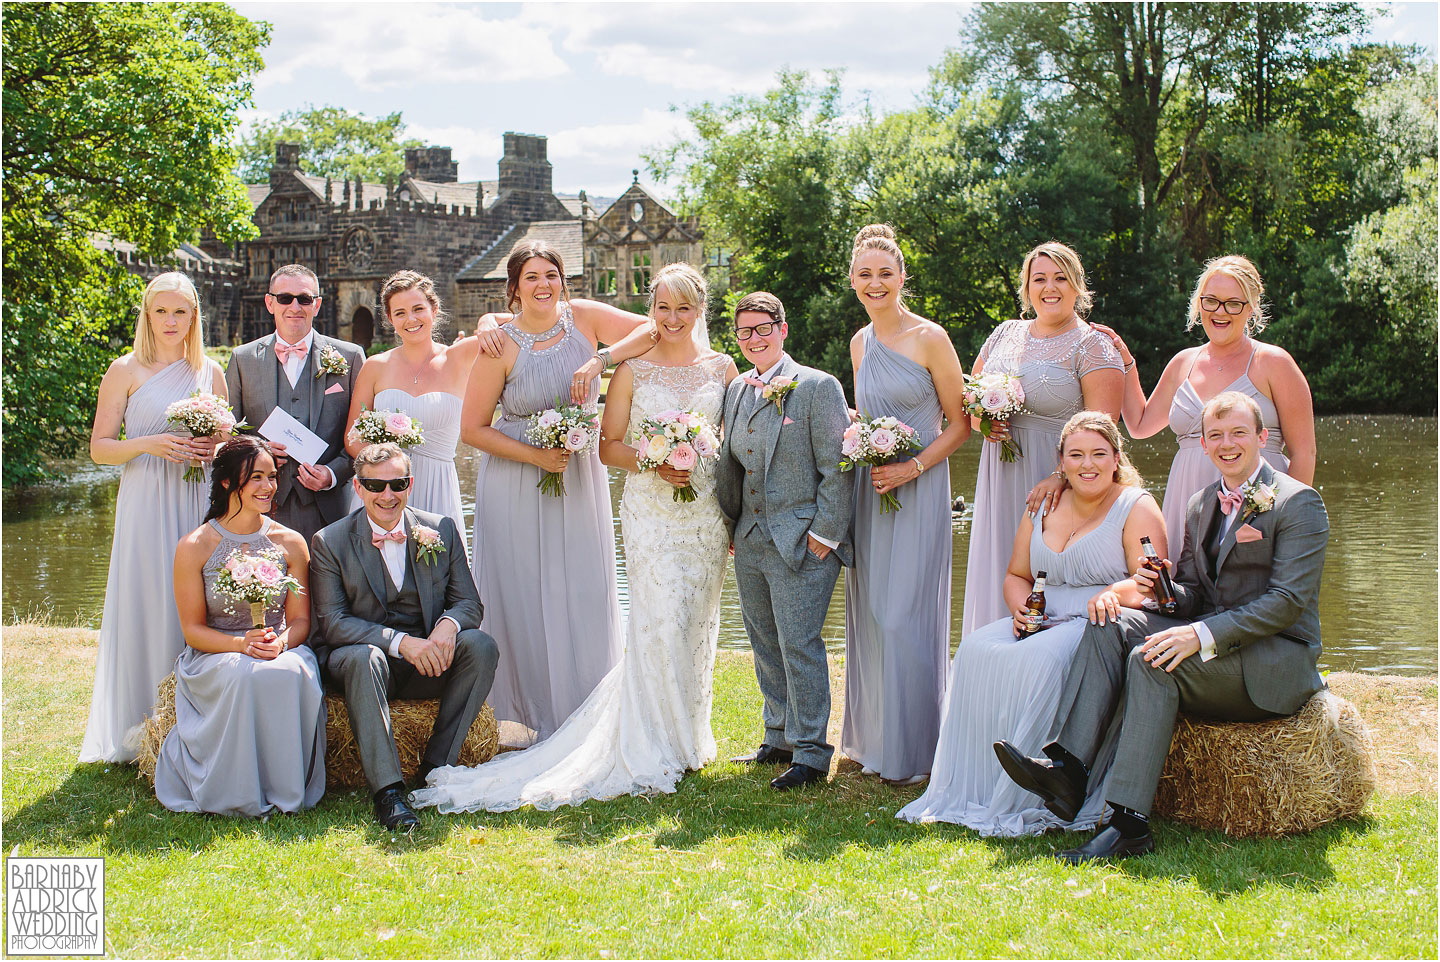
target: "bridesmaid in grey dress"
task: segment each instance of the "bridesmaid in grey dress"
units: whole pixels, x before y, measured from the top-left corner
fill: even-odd
[[[129,762],[138,754],[142,721],[155,703],[156,689],[185,645],[173,602],[170,573],[176,544],[200,522],[205,510],[206,484],[183,481],[187,463],[193,458],[208,459],[216,442],[179,433],[165,421],[166,406],[201,389],[225,397],[223,370],[203,354],[203,330],[195,288],[186,274],[172,272],[159,275],[146,287],[137,324],[134,350],[114,360],[101,381],[90,445],[91,458],[98,464],[124,465],[117,495],[111,557],[98,643],[94,689],[79,762]]]
[[[216,574],[234,552],[270,554],[305,587],[308,573],[308,551],[302,536],[267,518],[276,488],[275,464],[264,441],[243,436],[225,444],[216,458],[208,522],[182,540],[175,554],[175,599],[188,646],[175,663],[175,723],[161,746],[154,783],[158,800],[171,811],[259,816],[274,810],[291,813],[314,806],[324,793],[325,709],[317,661],[306,641],[310,617],[308,596],[294,593],[275,599],[265,613],[265,628],[253,628],[248,606],[215,591]]]
[[[851,341],[857,408],[864,417],[892,416],[916,429],[922,450],[891,465],[857,468],[853,538],[855,565],[846,572],[846,691],[841,750],[868,772],[894,782],[920,781],[928,774],[936,743],[950,642],[952,540],[950,526],[951,499],[947,458],[971,432],[961,404],[963,369],[944,329],[904,308],[901,299],[905,276],[903,256],[888,225],[871,225],[859,231],[852,254],[851,285],[871,320]],[[899,512],[881,514],[879,494],[893,489],[904,505]]]
[[[1078,255],[1065,245],[1049,241],[1028,252],[1021,270],[1021,305],[1036,316],[1003,322],[985,341],[972,372],[997,371],[1018,375],[1026,395],[1023,411],[1010,419],[1006,430],[995,430],[987,440],[995,442],[1008,437],[1019,443],[1022,455],[1011,464],[999,460],[999,443],[988,443],[981,453],[971,525],[962,626],[963,636],[1008,614],[1002,591],[1006,561],[1032,489],[1054,471],[1060,430],[1069,417],[1083,409],[1102,411],[1119,420],[1123,382],[1122,363],[1110,339],[1081,319],[1092,303]]]
[[[1094,767],[1094,789],[1073,823],[1066,825],[1044,808],[1039,797],[1023,790],[1002,772],[992,744],[1003,738],[1038,754],[1061,708],[1059,700],[1063,682],[1088,620],[1115,618],[1121,606],[1139,607],[1140,597],[1128,580],[1128,559],[1139,557],[1141,536],[1149,536],[1159,552],[1166,551],[1163,517],[1123,452],[1118,427],[1105,413],[1081,412],[1065,426],[1062,467],[1071,485],[1050,513],[1025,517],[1017,532],[1007,576],[1007,602],[1021,611],[1036,574],[1046,571],[1047,629],[1017,639],[1018,611],[963,638],[955,655],[931,780],[925,793],[896,815],[909,821],[943,821],[963,824],[985,835],[1011,836],[1037,834],[1054,827],[1089,828],[1097,824],[1104,808],[1103,780],[1114,752],[1113,740],[1104,745]]]
[[[501,358],[481,354],[471,369],[462,417],[462,439],[484,453],[477,475],[473,570],[485,611],[482,627],[500,646],[500,661],[489,701],[499,721],[519,723],[525,730],[502,729],[502,739],[515,745],[550,736],[585,699],[619,658],[624,633],[616,593],[614,527],[606,473],[594,446],[577,453],[534,447],[526,439],[529,415],[569,402],[573,373],[595,355],[597,340],[613,344],[649,320],[591,300],[569,300],[562,258],[541,241],[519,242],[507,260],[507,296],[521,311],[500,329],[511,340]],[[543,471],[564,472],[565,496],[553,498],[537,488]],[[597,381],[583,384],[592,411],[598,395]]]

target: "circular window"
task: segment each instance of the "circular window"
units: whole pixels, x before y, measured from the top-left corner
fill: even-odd
[[[342,243],[342,249],[345,259],[352,268],[361,269],[369,267],[374,258],[376,247],[375,237],[368,229],[362,226],[358,226],[351,229],[344,237]]]
[[[639,221],[643,219],[644,213],[644,205],[639,201],[637,201],[632,204],[631,211],[631,218],[635,221]]]

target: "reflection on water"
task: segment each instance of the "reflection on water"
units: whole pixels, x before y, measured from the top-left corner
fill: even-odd
[[[1316,421],[1320,457],[1316,485],[1329,507],[1332,530],[1322,588],[1321,613],[1325,644],[1322,668],[1428,675],[1436,671],[1437,423],[1434,418],[1331,416]],[[27,611],[49,611],[59,618],[97,626],[105,589],[118,469],[97,468],[87,462],[69,482],[5,495],[3,516],[4,610],[7,620]],[[1160,498],[1174,451],[1172,435],[1166,432],[1131,445],[1132,457],[1153,492]],[[957,632],[961,618],[968,537],[968,515],[951,519],[954,531],[952,625]],[[953,492],[973,501],[979,439],[968,442],[949,460]],[[722,600],[721,646],[747,647],[733,577],[728,572]],[[831,603],[824,634],[832,649],[844,649],[843,576]],[[472,516],[477,453],[465,447],[458,464],[467,519]],[[612,472],[612,494],[617,510],[621,487],[620,472]],[[628,600],[623,563],[618,578],[623,608]]]

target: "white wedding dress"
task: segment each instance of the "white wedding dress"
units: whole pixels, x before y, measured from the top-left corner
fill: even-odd
[[[630,794],[672,792],[687,770],[698,769],[714,759],[717,747],[711,729],[712,679],[729,534],[714,491],[713,462],[703,462],[690,474],[697,499],[689,504],[674,501],[674,488],[649,471],[627,476],[620,509],[630,600],[624,655],[580,706],[551,737],[523,751],[506,753],[476,768],[449,767],[435,770],[412,800],[443,812],[512,810],[527,805],[546,810]],[[719,426],[729,358],[716,355],[686,367],[665,367],[637,359],[627,362],[635,373],[629,429],[632,435],[643,418],[668,410],[695,410]]]

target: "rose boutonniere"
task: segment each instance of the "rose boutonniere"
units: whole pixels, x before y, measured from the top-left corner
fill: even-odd
[[[446,551],[446,547],[438,531],[427,526],[418,524],[412,527],[411,535],[415,542],[417,559],[432,565],[436,564],[440,554]]]
[[[343,355],[333,346],[327,345],[319,352],[317,370],[315,375],[317,379],[326,375],[331,374],[343,376],[349,373],[349,364]]]
[[[796,388],[796,381],[792,378],[781,376],[776,376],[762,388],[762,399],[774,402],[778,414],[783,414],[783,402],[785,397]]]
[[[1245,483],[1241,488],[1241,494],[1243,499],[1242,514],[1245,518],[1269,511],[1273,508],[1276,498],[1275,489],[1269,485],[1256,480]]]

